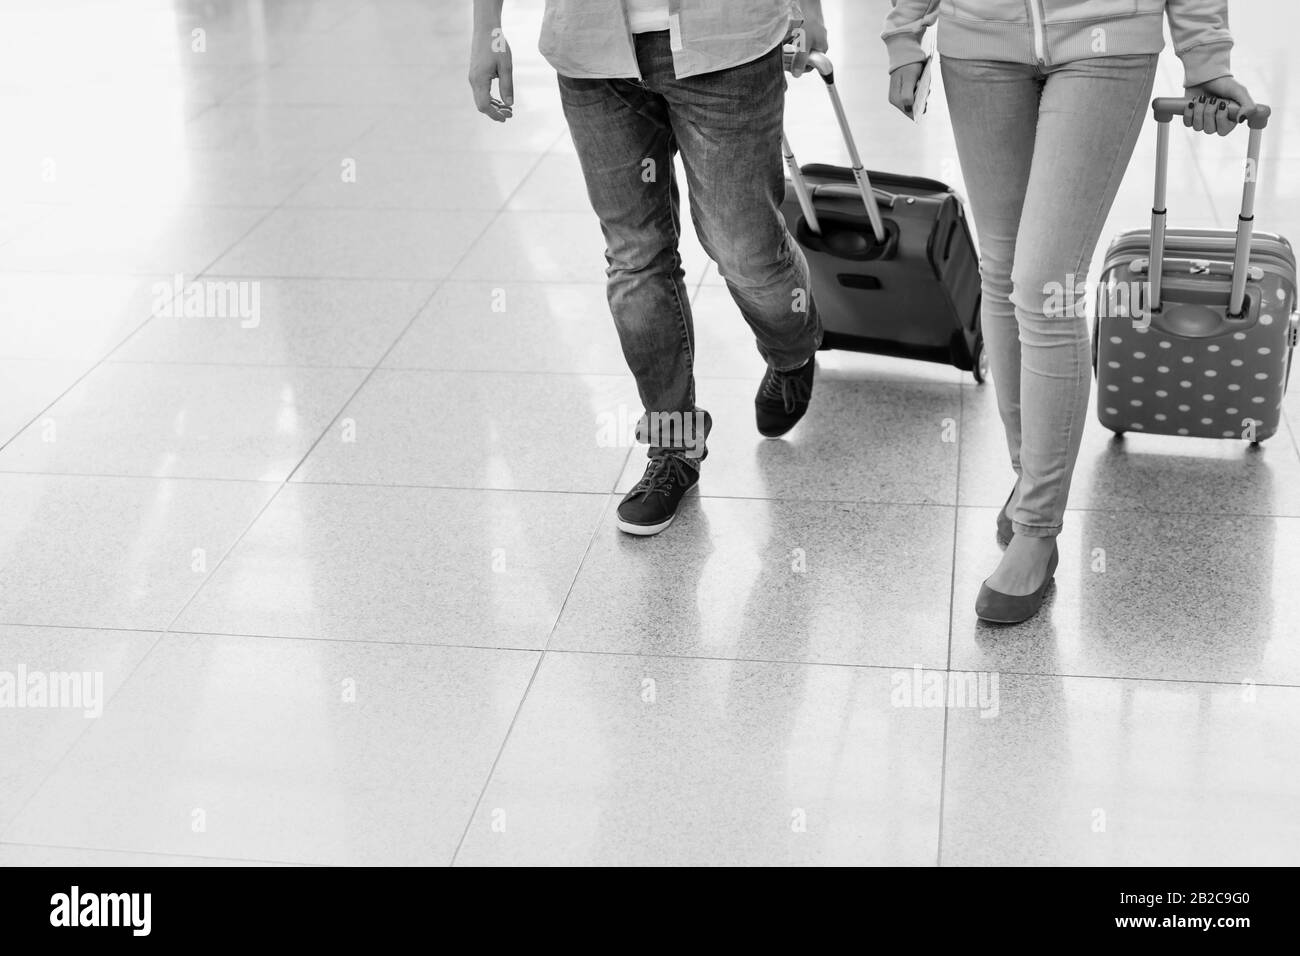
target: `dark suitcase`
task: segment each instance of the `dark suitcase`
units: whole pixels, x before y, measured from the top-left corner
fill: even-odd
[[[785,138],[782,145],[790,175],[782,208],[789,229],[808,259],[813,294],[825,331],[823,347],[867,352],[945,363],[974,373],[976,382],[983,382],[987,373],[980,323],[980,281],[978,259],[959,196],[938,180],[864,171],[835,85],[831,62],[821,54],[809,58],[824,80],[854,168],[815,164],[800,168]]]
[[[1296,311],[1296,259],[1289,242],[1279,235],[1253,231],[1253,212],[1261,134],[1270,116],[1267,106],[1251,117],[1246,180],[1237,230],[1165,229],[1165,208],[1169,122],[1184,111],[1184,99],[1159,98],[1152,103],[1158,125],[1156,185],[1151,228],[1121,233],[1109,246],[1097,291],[1093,340],[1093,363],[1098,383],[1097,414],[1103,425],[1120,435],[1127,431],[1195,437],[1230,438],[1259,443],[1277,433],[1300,316]]]

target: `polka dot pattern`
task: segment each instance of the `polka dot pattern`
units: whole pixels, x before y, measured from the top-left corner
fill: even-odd
[[[1101,318],[1101,334],[1097,337],[1098,415],[1104,425],[1116,431],[1138,431],[1222,439],[1242,439],[1254,422],[1254,439],[1262,441],[1278,431],[1291,333],[1290,309],[1295,303],[1295,289],[1270,272],[1265,275],[1266,295],[1275,296],[1281,305],[1259,315],[1258,321],[1249,327],[1231,327],[1210,338],[1183,337],[1153,324],[1150,337],[1124,320]]]

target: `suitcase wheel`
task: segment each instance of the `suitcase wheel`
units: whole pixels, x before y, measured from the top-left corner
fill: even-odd
[[[973,353],[973,363],[972,374],[975,382],[982,385],[986,382],[989,374],[988,358],[984,346],[982,332],[976,338]]]

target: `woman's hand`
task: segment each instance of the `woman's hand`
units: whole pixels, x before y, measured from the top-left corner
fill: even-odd
[[[1185,95],[1193,104],[1191,109],[1184,112],[1184,125],[1205,133],[1226,136],[1253,112],[1256,105],[1245,86],[1231,77],[1221,77],[1196,86],[1186,88]],[[1238,106],[1233,117],[1229,117],[1229,107],[1232,103]]]
[[[902,65],[890,73],[890,83],[889,102],[911,119],[914,105],[916,87],[926,64],[922,61]]]

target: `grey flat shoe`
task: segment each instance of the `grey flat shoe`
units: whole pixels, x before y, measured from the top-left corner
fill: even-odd
[[[1017,481],[997,517],[997,543],[1004,548],[1008,546],[1014,534],[1012,520],[1007,513],[1007,509],[1018,488],[1018,481]]]
[[[986,622],[1002,624],[1017,624],[1029,620],[1040,610],[1058,564],[1059,551],[1054,543],[1043,582],[1036,591],[1023,595],[1007,595],[988,587],[986,583],[982,584],[975,606],[977,616]]]

